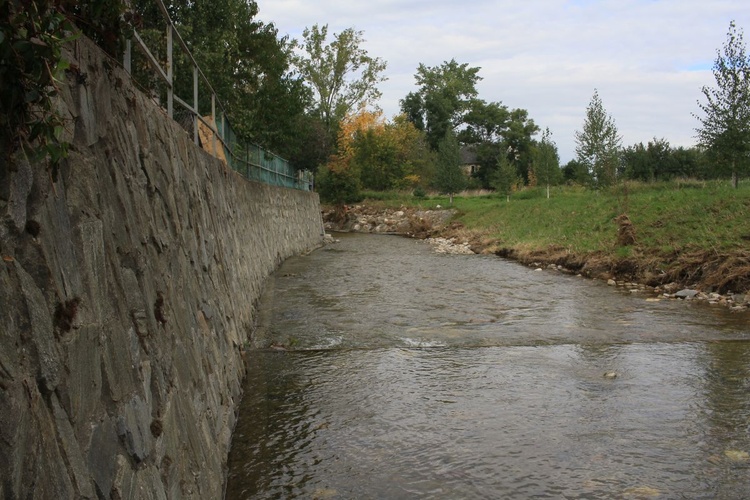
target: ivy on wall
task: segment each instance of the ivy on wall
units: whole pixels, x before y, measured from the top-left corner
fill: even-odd
[[[103,49],[113,55],[119,53],[124,13],[127,8],[123,0],[93,0],[83,1],[61,0],[0,0],[0,163],[11,166],[14,152],[21,150],[32,160],[48,159],[53,166],[66,155],[68,145],[60,140],[63,123],[62,118],[56,110],[54,100],[58,92],[58,86],[71,64],[63,58],[63,46],[78,37],[81,31],[101,45]]]

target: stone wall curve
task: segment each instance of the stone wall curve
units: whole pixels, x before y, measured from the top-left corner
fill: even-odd
[[[266,278],[285,258],[311,250],[324,242],[317,194],[249,182],[195,145],[187,134],[131,82],[126,72],[84,37],[71,44],[69,54],[74,69],[61,87],[60,109],[67,118],[64,134],[71,144],[69,157],[52,173],[25,163],[0,169],[0,267],[0,498],[222,498],[226,463],[244,372],[243,349],[253,325],[253,308]]]

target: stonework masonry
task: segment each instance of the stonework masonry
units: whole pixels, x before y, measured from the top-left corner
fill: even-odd
[[[71,142],[70,155],[53,171],[23,162],[0,168],[0,490],[0,498],[128,498],[149,499],[182,498],[221,499],[223,492],[226,462],[245,370],[242,351],[253,326],[253,308],[266,278],[284,258],[316,248],[324,241],[317,194],[250,183],[193,144],[189,136],[131,83],[127,74],[89,41],[81,38],[69,47],[73,70],[61,87],[59,108],[68,120],[63,134]]]

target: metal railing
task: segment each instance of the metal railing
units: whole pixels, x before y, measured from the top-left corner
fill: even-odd
[[[308,171],[297,171],[283,158],[254,144],[240,141],[232,129],[224,107],[175,26],[162,0],[155,0],[166,23],[166,63],[164,68],[154,55],[141,35],[133,27],[133,38],[126,41],[123,64],[127,72],[132,75],[132,49],[133,41],[146,58],[149,65],[156,75],[166,86],[166,109],[169,117],[175,119],[174,103],[176,103],[189,113],[192,129],[192,136],[195,143],[214,156],[224,161],[234,170],[242,174],[248,179],[285,187],[313,191],[313,174]],[[192,67],[193,92],[192,105],[175,94],[175,60],[173,52],[175,40]],[[203,116],[199,108],[199,85],[202,81],[210,93],[210,115]]]

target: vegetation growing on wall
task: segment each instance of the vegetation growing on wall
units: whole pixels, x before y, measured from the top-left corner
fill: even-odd
[[[11,165],[13,152],[20,150],[33,161],[48,157],[52,166],[67,154],[67,145],[61,138],[63,122],[55,108],[54,99],[66,70],[73,69],[63,55],[63,47],[78,36],[79,30],[94,40],[112,55],[120,52],[122,34],[121,23],[126,6],[122,0],[79,1],[65,0],[8,0],[0,3],[0,120],[0,154],[3,165]]]
[[[28,156],[36,159],[48,155],[54,164],[66,154],[67,145],[60,140],[62,120],[55,110],[53,100],[57,92],[57,83],[61,80],[69,64],[62,57],[63,45],[74,36],[74,27],[62,12],[59,3],[51,1],[30,2],[8,1],[0,4],[0,80],[2,87],[0,94],[0,152],[3,164],[10,164],[13,152],[20,149]]]

